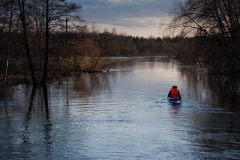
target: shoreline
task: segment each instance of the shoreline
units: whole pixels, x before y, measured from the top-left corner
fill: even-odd
[[[136,57],[109,57],[110,61],[103,65],[107,66],[102,68],[104,69],[94,71],[86,70],[81,71],[77,70],[66,70],[65,72],[63,68],[63,70],[53,71],[55,70],[50,70],[48,73],[48,81],[53,80],[57,81],[62,79],[63,78],[71,76],[75,74],[82,73],[96,73],[109,72],[109,66],[110,66],[115,63],[120,63],[135,59]],[[4,74],[0,75],[1,84],[0,85],[0,97],[6,96],[9,94],[7,93],[11,87],[23,84],[30,85],[32,85],[30,72],[26,70],[26,74],[20,73],[21,72],[13,73],[13,72],[8,74],[7,77],[6,83],[3,85],[2,86],[3,75]],[[40,77],[41,73],[39,72],[35,72],[39,80],[41,76]]]

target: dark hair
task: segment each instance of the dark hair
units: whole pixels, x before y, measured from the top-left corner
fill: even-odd
[[[172,86],[173,89],[177,89],[177,86]]]

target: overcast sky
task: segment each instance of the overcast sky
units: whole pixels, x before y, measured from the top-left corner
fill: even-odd
[[[128,35],[149,37],[150,35],[156,37],[162,36],[162,32],[159,28],[159,24],[164,22],[169,16],[169,12],[172,10],[173,0],[67,0],[70,2],[74,2],[83,6],[83,11],[81,14],[84,20],[90,24],[95,21],[101,32],[106,28],[111,32],[114,26],[118,33],[125,33]]]

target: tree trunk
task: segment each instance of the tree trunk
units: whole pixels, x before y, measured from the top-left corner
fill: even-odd
[[[2,84],[3,86],[5,85],[8,73],[9,56],[10,52],[10,47],[11,37],[12,39],[11,35],[12,23],[13,11],[13,7],[14,3],[13,0],[11,0],[10,15],[9,19],[8,34],[8,40],[7,55],[6,62],[5,71]]]
[[[34,69],[32,60],[31,53],[29,45],[28,34],[26,25],[25,12],[25,4],[24,0],[18,0],[19,8],[20,12],[20,16],[22,24],[23,31],[25,43],[25,48],[27,56],[29,68],[31,73],[32,78],[33,88],[36,88],[38,84],[36,76]]]
[[[45,35],[46,36],[45,39],[46,37],[45,44],[45,53],[44,68],[42,77],[42,81],[40,82],[41,86],[46,86],[47,78],[48,68],[48,64],[49,48],[49,4],[48,0],[46,0],[46,26],[45,30],[46,28]]]

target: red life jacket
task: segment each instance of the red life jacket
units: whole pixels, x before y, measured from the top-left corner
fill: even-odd
[[[179,91],[180,90],[171,88],[170,93],[172,98],[178,98],[179,96]]]

